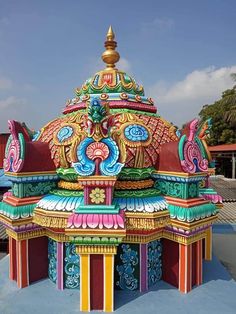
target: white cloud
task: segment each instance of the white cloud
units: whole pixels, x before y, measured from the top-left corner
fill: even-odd
[[[157,34],[158,33],[162,33],[168,31],[174,27],[174,23],[175,24],[173,19],[164,17],[156,17],[154,20],[146,22],[143,23],[141,27],[141,32],[147,35],[151,33],[153,34],[153,33]]]
[[[231,76],[232,73],[236,73],[236,65],[229,67],[224,67],[217,69],[214,67],[210,67],[203,69],[194,71],[189,74],[182,80],[169,85],[163,81],[159,81],[148,89],[147,91],[155,100],[160,114],[168,120],[180,126],[187,121],[188,121],[197,116],[204,104],[209,104],[220,98],[223,91],[233,86],[233,82]]]
[[[26,101],[23,99],[18,98],[14,96],[10,96],[6,98],[7,99],[0,100],[0,110],[5,109],[12,108],[16,108],[20,106],[25,105]]]
[[[91,76],[95,74],[97,72],[102,70],[106,68],[106,67],[105,63],[101,60],[94,59],[89,62],[88,71],[91,75]],[[124,58],[120,58],[119,62],[116,64],[116,68],[117,68],[122,71],[127,72],[127,74],[131,74],[131,66],[130,62],[126,59]]]
[[[118,69],[122,71],[127,72],[127,74],[130,74],[131,72],[131,66],[130,62],[126,59],[125,58],[121,58],[118,63],[117,66]]]
[[[0,78],[0,91],[2,88],[2,90],[6,89],[10,89],[12,86],[13,85],[11,80],[7,78],[1,77]]]
[[[23,121],[27,118],[26,117],[30,116],[29,108],[25,99],[18,98],[14,96],[10,96],[4,99],[0,99],[0,132],[4,132],[8,131],[8,127],[7,122],[9,120],[14,120]]]

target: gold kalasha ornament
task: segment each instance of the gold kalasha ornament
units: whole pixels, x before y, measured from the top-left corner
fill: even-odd
[[[102,57],[103,62],[107,64],[106,67],[107,70],[114,69],[115,69],[115,63],[117,63],[119,61],[120,57],[119,53],[114,49],[117,47],[117,42],[113,39],[115,39],[115,35],[113,31],[112,26],[110,26],[107,33],[107,39],[105,42],[104,47],[105,45],[106,50],[103,52]]]

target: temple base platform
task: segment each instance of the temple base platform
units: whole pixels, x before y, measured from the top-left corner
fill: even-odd
[[[177,314],[190,313],[206,313],[208,314],[223,313],[231,314],[235,313],[236,303],[236,283],[214,255],[211,262],[203,261],[203,284],[194,288],[187,294],[180,293],[177,289],[161,280],[146,293],[142,293],[138,291],[115,291],[115,313],[173,313]],[[8,277],[9,271],[9,256],[7,256],[0,261],[0,279],[1,283],[0,290],[0,313],[6,313],[17,314],[21,313],[30,314],[49,314],[80,313],[79,306],[79,291],[66,289],[62,291],[57,289],[53,283],[48,279],[41,280],[23,289],[18,289],[14,281],[10,281]]]

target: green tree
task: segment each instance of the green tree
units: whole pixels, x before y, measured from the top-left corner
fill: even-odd
[[[202,109],[199,114],[201,121],[203,121],[209,118],[212,118],[212,123],[211,136],[208,140],[208,145],[217,145],[231,143],[236,143],[236,85],[231,89],[227,90],[222,93],[221,99],[210,105],[204,105]]]

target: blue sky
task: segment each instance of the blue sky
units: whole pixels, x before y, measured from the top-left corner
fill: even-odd
[[[236,42],[235,38],[236,22],[236,0],[163,1],[153,0],[137,1],[98,1],[60,0],[20,1],[0,0],[0,132],[6,131],[8,118],[23,121],[36,130],[53,118],[59,115],[67,99],[74,97],[74,88],[80,85],[95,72],[104,67],[100,59],[107,30],[111,23],[115,32],[121,59],[117,66],[121,70],[125,70],[144,86],[147,95],[154,98],[160,114],[165,118],[180,126],[197,115],[203,105],[219,98],[222,92],[235,84],[230,77],[230,73],[236,73]]]

